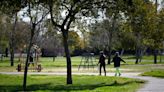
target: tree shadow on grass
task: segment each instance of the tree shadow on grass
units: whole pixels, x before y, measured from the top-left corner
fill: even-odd
[[[80,91],[85,90],[93,90],[100,87],[111,86],[122,86],[127,85],[133,83],[141,83],[143,82],[133,81],[123,83],[119,83],[116,81],[112,82],[114,83],[105,83],[89,84],[82,84],[66,85],[56,85],[52,86],[54,85],[50,83],[42,84],[36,84],[27,86],[27,91],[31,91],[29,92],[33,91],[42,90],[47,90],[56,92],[63,91],[68,91],[66,92],[71,91],[77,91],[82,90]],[[12,86],[8,85],[10,86],[0,86],[0,92],[15,92],[20,91],[22,90],[22,86],[18,85]]]

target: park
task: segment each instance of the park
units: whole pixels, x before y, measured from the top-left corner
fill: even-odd
[[[163,92],[164,90],[164,14],[164,0],[1,0],[0,3],[0,92]]]

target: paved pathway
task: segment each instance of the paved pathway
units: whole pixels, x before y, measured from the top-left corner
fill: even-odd
[[[28,74],[32,74],[41,75],[66,75],[66,73],[64,72],[28,72]],[[71,73],[74,75],[99,75],[99,73],[94,73],[86,72],[84,73],[76,72]],[[141,73],[138,72],[136,73],[123,73],[122,77],[123,77],[126,76],[124,77],[132,76],[136,76]],[[0,72],[0,74],[10,74],[17,75],[25,73],[23,72]],[[114,76],[114,73],[107,73],[107,76]],[[103,73],[102,74],[103,76]]]
[[[130,78],[135,78],[145,80],[147,81],[145,85],[140,89],[136,92],[164,92],[164,79],[160,78],[151,77],[143,76],[126,76]],[[124,77],[126,77],[125,75]]]
[[[145,80],[147,81],[145,85],[140,89],[136,92],[164,92],[164,79],[152,77],[141,76],[137,76],[141,73],[137,72],[139,73],[124,73],[121,75],[122,77],[135,78]],[[63,72],[57,73],[59,72],[30,72],[27,74],[31,74],[46,75],[65,75],[67,74]],[[98,75],[98,73],[91,73],[87,72],[89,73],[73,73],[73,75]],[[0,72],[0,74],[23,74],[23,72]],[[107,73],[107,76],[114,76],[114,73]]]

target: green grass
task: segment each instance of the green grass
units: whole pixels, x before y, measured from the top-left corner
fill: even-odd
[[[156,70],[152,70],[148,72],[145,72],[140,75],[144,76],[148,76],[157,77],[164,78],[164,69],[160,69]]]
[[[48,75],[50,76],[44,75],[29,75],[27,79],[27,89],[28,91],[47,92],[135,92],[144,82],[145,81],[134,79],[125,78],[119,77],[113,77],[95,76],[73,76],[73,85],[66,85],[65,83],[66,79],[65,76],[56,76]],[[21,75],[0,75],[1,82],[0,83],[0,92],[12,92],[21,91],[22,89],[22,82],[23,76]]]
[[[144,55],[142,58],[142,59],[147,60],[153,60],[154,58],[154,56],[152,55]],[[123,58],[128,59],[135,59],[135,56],[133,55],[123,55]],[[158,56],[158,60],[160,58],[159,54]],[[164,55],[162,55],[162,58],[164,58]]]
[[[145,72],[150,70],[159,69],[164,69],[164,59],[162,63],[158,62],[158,64],[153,64],[153,56],[145,56],[143,57],[143,61],[136,65],[135,63],[135,59],[134,56],[123,56],[122,58],[128,63],[122,63],[121,66],[122,72]],[[53,62],[53,58],[47,57],[42,57],[41,59],[40,57],[40,62],[43,68],[43,71],[46,72],[64,71],[65,73],[66,69],[66,58],[64,57],[57,57],[55,61],[56,62]],[[4,58],[4,61],[0,61],[0,72],[11,72],[16,71],[14,72],[18,71],[16,70],[18,63],[19,65],[18,58],[15,59],[14,67],[10,67],[10,65],[9,58]],[[79,72],[78,69],[78,67],[81,61],[82,57],[78,56],[79,57],[71,57],[72,62],[73,72]],[[113,67],[113,62],[111,65],[107,65],[107,72],[113,72],[115,71]],[[88,71],[88,69],[81,71],[83,72],[87,71],[88,72],[97,72],[98,70],[97,71],[97,66],[95,66],[95,70],[91,69]],[[98,59],[97,58],[95,63],[95,59],[93,59],[94,61],[94,65],[96,65],[98,61]],[[107,63],[107,58],[106,61]]]
[[[57,57],[53,63],[53,59],[48,57],[47,58],[45,57],[43,58],[41,58],[41,62],[44,66],[49,67],[65,67],[66,65],[66,58],[64,57]],[[78,66],[80,64],[81,58],[82,57],[71,57],[72,62],[72,66]]]

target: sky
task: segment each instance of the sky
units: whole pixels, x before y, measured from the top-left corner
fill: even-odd
[[[24,21],[26,22],[30,22],[30,18],[28,17],[23,16],[23,13],[27,11],[27,8],[25,8],[21,10],[18,14],[19,18],[20,18]],[[158,10],[160,10],[162,6],[162,4],[161,6],[162,1],[164,2],[164,0],[160,0],[158,0],[158,4],[159,4]],[[157,0],[151,0],[151,1],[155,2]],[[62,15],[64,16],[66,14],[63,13]],[[102,16],[104,14],[100,14],[100,16]],[[101,19],[102,17],[98,17]],[[48,17],[50,17],[49,15]],[[164,4],[163,3],[163,5],[164,5]]]

